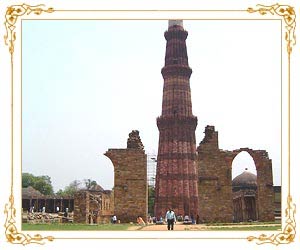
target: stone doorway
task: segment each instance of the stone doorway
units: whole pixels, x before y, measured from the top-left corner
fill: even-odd
[[[244,196],[246,212],[246,218],[244,218],[248,221],[255,221],[257,220],[256,205],[256,201],[255,197],[250,197],[252,196],[248,197],[246,196],[245,198]]]

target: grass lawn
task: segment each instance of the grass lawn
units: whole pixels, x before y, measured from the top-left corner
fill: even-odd
[[[207,227],[206,231],[207,230],[212,231],[263,231],[274,231],[281,230],[281,225],[276,226],[272,225],[268,226],[261,226],[257,225],[259,226],[248,226],[240,227],[236,226],[218,227]]]
[[[231,223],[217,223],[219,222],[213,223],[207,223],[204,225],[209,226],[228,226],[233,225],[231,226],[247,225],[263,225],[274,224],[272,225],[276,224],[280,225],[281,223],[281,221],[277,221],[273,222],[275,221],[267,222],[260,222],[256,221],[254,222],[247,222]]]
[[[102,224],[96,225],[82,224],[66,223],[60,224],[56,223],[50,224],[34,224],[22,223],[22,230],[27,231],[73,231],[77,230],[82,231],[86,230],[89,231],[93,230],[95,231],[99,230],[99,231],[103,230],[114,231],[123,231],[128,230],[129,227],[135,225],[127,224]]]
[[[212,230],[223,231],[221,230],[230,231],[236,230],[239,231],[249,231],[247,230],[258,231],[265,230],[274,231],[281,230],[281,222],[250,222],[230,223],[214,223],[206,224],[207,228],[207,230]]]

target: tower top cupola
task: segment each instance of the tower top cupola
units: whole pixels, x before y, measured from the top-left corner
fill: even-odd
[[[168,25],[169,28],[173,26],[179,26],[183,27],[183,20],[169,20]]]

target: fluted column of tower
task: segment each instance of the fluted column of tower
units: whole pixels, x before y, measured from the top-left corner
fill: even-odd
[[[197,124],[197,117],[193,116],[192,111],[192,107],[190,85],[189,81],[192,71],[188,64],[186,41],[188,34],[183,27],[182,20],[170,20],[168,29],[164,35],[167,42],[165,58],[165,65],[162,69],[162,75],[164,80],[162,110],[161,116],[157,118],[157,124],[159,131],[159,146],[158,150],[155,195],[155,203],[154,212],[156,217],[164,216],[168,208],[173,208],[177,215],[192,215],[196,217],[198,213],[198,196],[196,158],[196,148],[195,131]]]

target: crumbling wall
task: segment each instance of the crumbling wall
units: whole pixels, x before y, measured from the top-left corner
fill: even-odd
[[[249,153],[253,159],[257,170],[257,195],[258,221],[274,221],[274,194],[273,185],[272,162],[269,158],[268,153],[264,150],[254,150],[247,148],[242,148],[232,151],[228,151],[220,150],[218,144],[218,132],[214,130],[214,126],[207,126],[205,129],[205,136],[197,149],[198,154],[197,158],[199,183],[198,184],[199,206],[200,221],[207,222],[232,222],[233,218],[232,178],[232,163],[234,159],[240,152],[244,151]]]
[[[74,222],[77,223],[88,223],[89,204],[89,198],[87,194],[87,192],[83,191],[79,192],[76,192],[74,196]]]
[[[113,217],[114,211],[114,200],[113,191],[107,190],[105,190],[102,194],[101,199],[102,197],[101,211],[100,209],[99,218],[99,223],[109,223],[111,220],[112,215]]]
[[[231,168],[228,164],[227,153],[219,149],[218,142],[218,132],[215,131],[213,126],[207,126],[205,129],[205,136],[197,149],[198,154],[197,158],[199,183],[198,181],[199,209],[200,222],[232,222],[233,214],[232,187],[231,174]]]
[[[140,216],[147,222],[148,195],[147,186],[147,157],[144,151],[144,148],[139,135],[139,131],[133,130],[129,135],[126,149],[109,149],[105,154],[112,162],[114,166],[114,212],[118,219],[120,219],[121,223],[126,222],[135,222],[137,217]]]
[[[113,214],[113,192],[109,191],[101,191],[85,190],[81,190],[83,191],[76,192],[74,196],[74,222],[76,223],[97,224],[102,223],[106,223],[110,222],[110,219]]]

